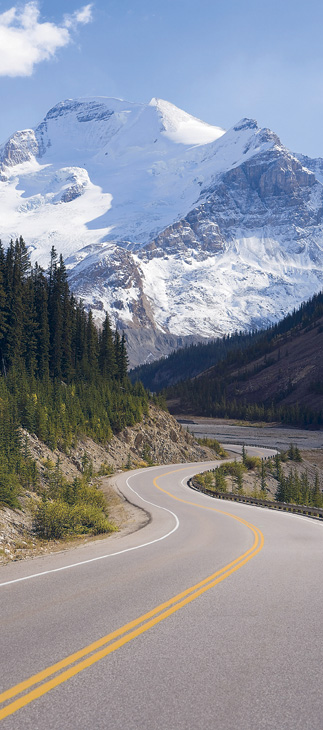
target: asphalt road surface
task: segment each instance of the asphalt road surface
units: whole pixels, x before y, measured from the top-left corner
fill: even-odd
[[[218,501],[187,488],[186,478],[209,465],[203,464],[152,468],[119,476],[120,489],[135,503],[148,510],[153,519],[141,530],[125,537],[113,536],[76,549],[2,567],[0,573],[1,629],[1,703],[0,717],[2,730],[210,730],[323,730],[322,568],[323,560],[323,525],[315,520],[241,504]]]

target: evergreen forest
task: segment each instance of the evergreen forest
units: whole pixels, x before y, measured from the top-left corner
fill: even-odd
[[[18,497],[21,487],[33,484],[37,479],[36,464],[29,458],[21,433],[23,428],[34,434],[52,449],[68,450],[82,434],[104,444],[117,432],[140,421],[148,406],[148,395],[140,381],[132,385],[127,375],[128,362],[125,339],[117,331],[113,332],[107,314],[100,333],[96,328],[91,311],[87,312],[70,291],[63,257],[52,248],[48,272],[36,264],[32,268],[24,239],[20,238],[11,242],[6,252],[0,242],[0,503],[13,507],[18,507]]]

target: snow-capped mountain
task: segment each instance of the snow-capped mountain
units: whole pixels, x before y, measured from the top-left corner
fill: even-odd
[[[108,309],[114,323],[127,332],[134,363],[167,351],[184,342],[274,322],[322,287],[323,239],[323,162],[290,153],[271,130],[259,128],[255,121],[244,119],[227,132],[198,120],[165,101],[154,99],[147,105],[103,98],[68,100],[52,108],[37,129],[17,132],[0,148],[0,231],[4,243],[22,233],[32,252],[32,259],[47,268],[51,245],[62,252],[70,273],[70,282],[74,292],[93,308],[99,320]]]

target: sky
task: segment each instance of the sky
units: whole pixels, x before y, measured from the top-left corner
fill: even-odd
[[[152,97],[162,98],[209,123],[228,129],[243,117],[255,118],[261,126],[272,128],[289,150],[323,158],[322,118],[323,114],[323,3],[319,0],[308,0],[304,3],[287,0],[161,0],[97,0],[84,5],[78,0],[46,0],[13,4],[12,0],[0,1],[0,144],[15,131],[36,126],[55,103],[68,98],[95,96],[116,97],[138,102],[149,102]]]

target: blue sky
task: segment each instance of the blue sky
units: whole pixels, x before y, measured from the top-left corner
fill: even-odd
[[[55,103],[67,98],[102,95],[119,97],[134,101],[148,101],[154,96],[165,99],[208,122],[228,129],[244,116],[256,118],[259,124],[272,128],[290,149],[314,156],[323,156],[322,118],[323,114],[323,45],[322,41],[323,3],[313,0],[298,4],[289,0],[265,2],[253,0],[134,0],[100,0],[84,5],[77,1],[47,0],[16,4],[0,1],[0,82],[1,96],[0,141],[4,141],[15,130],[35,126]]]

